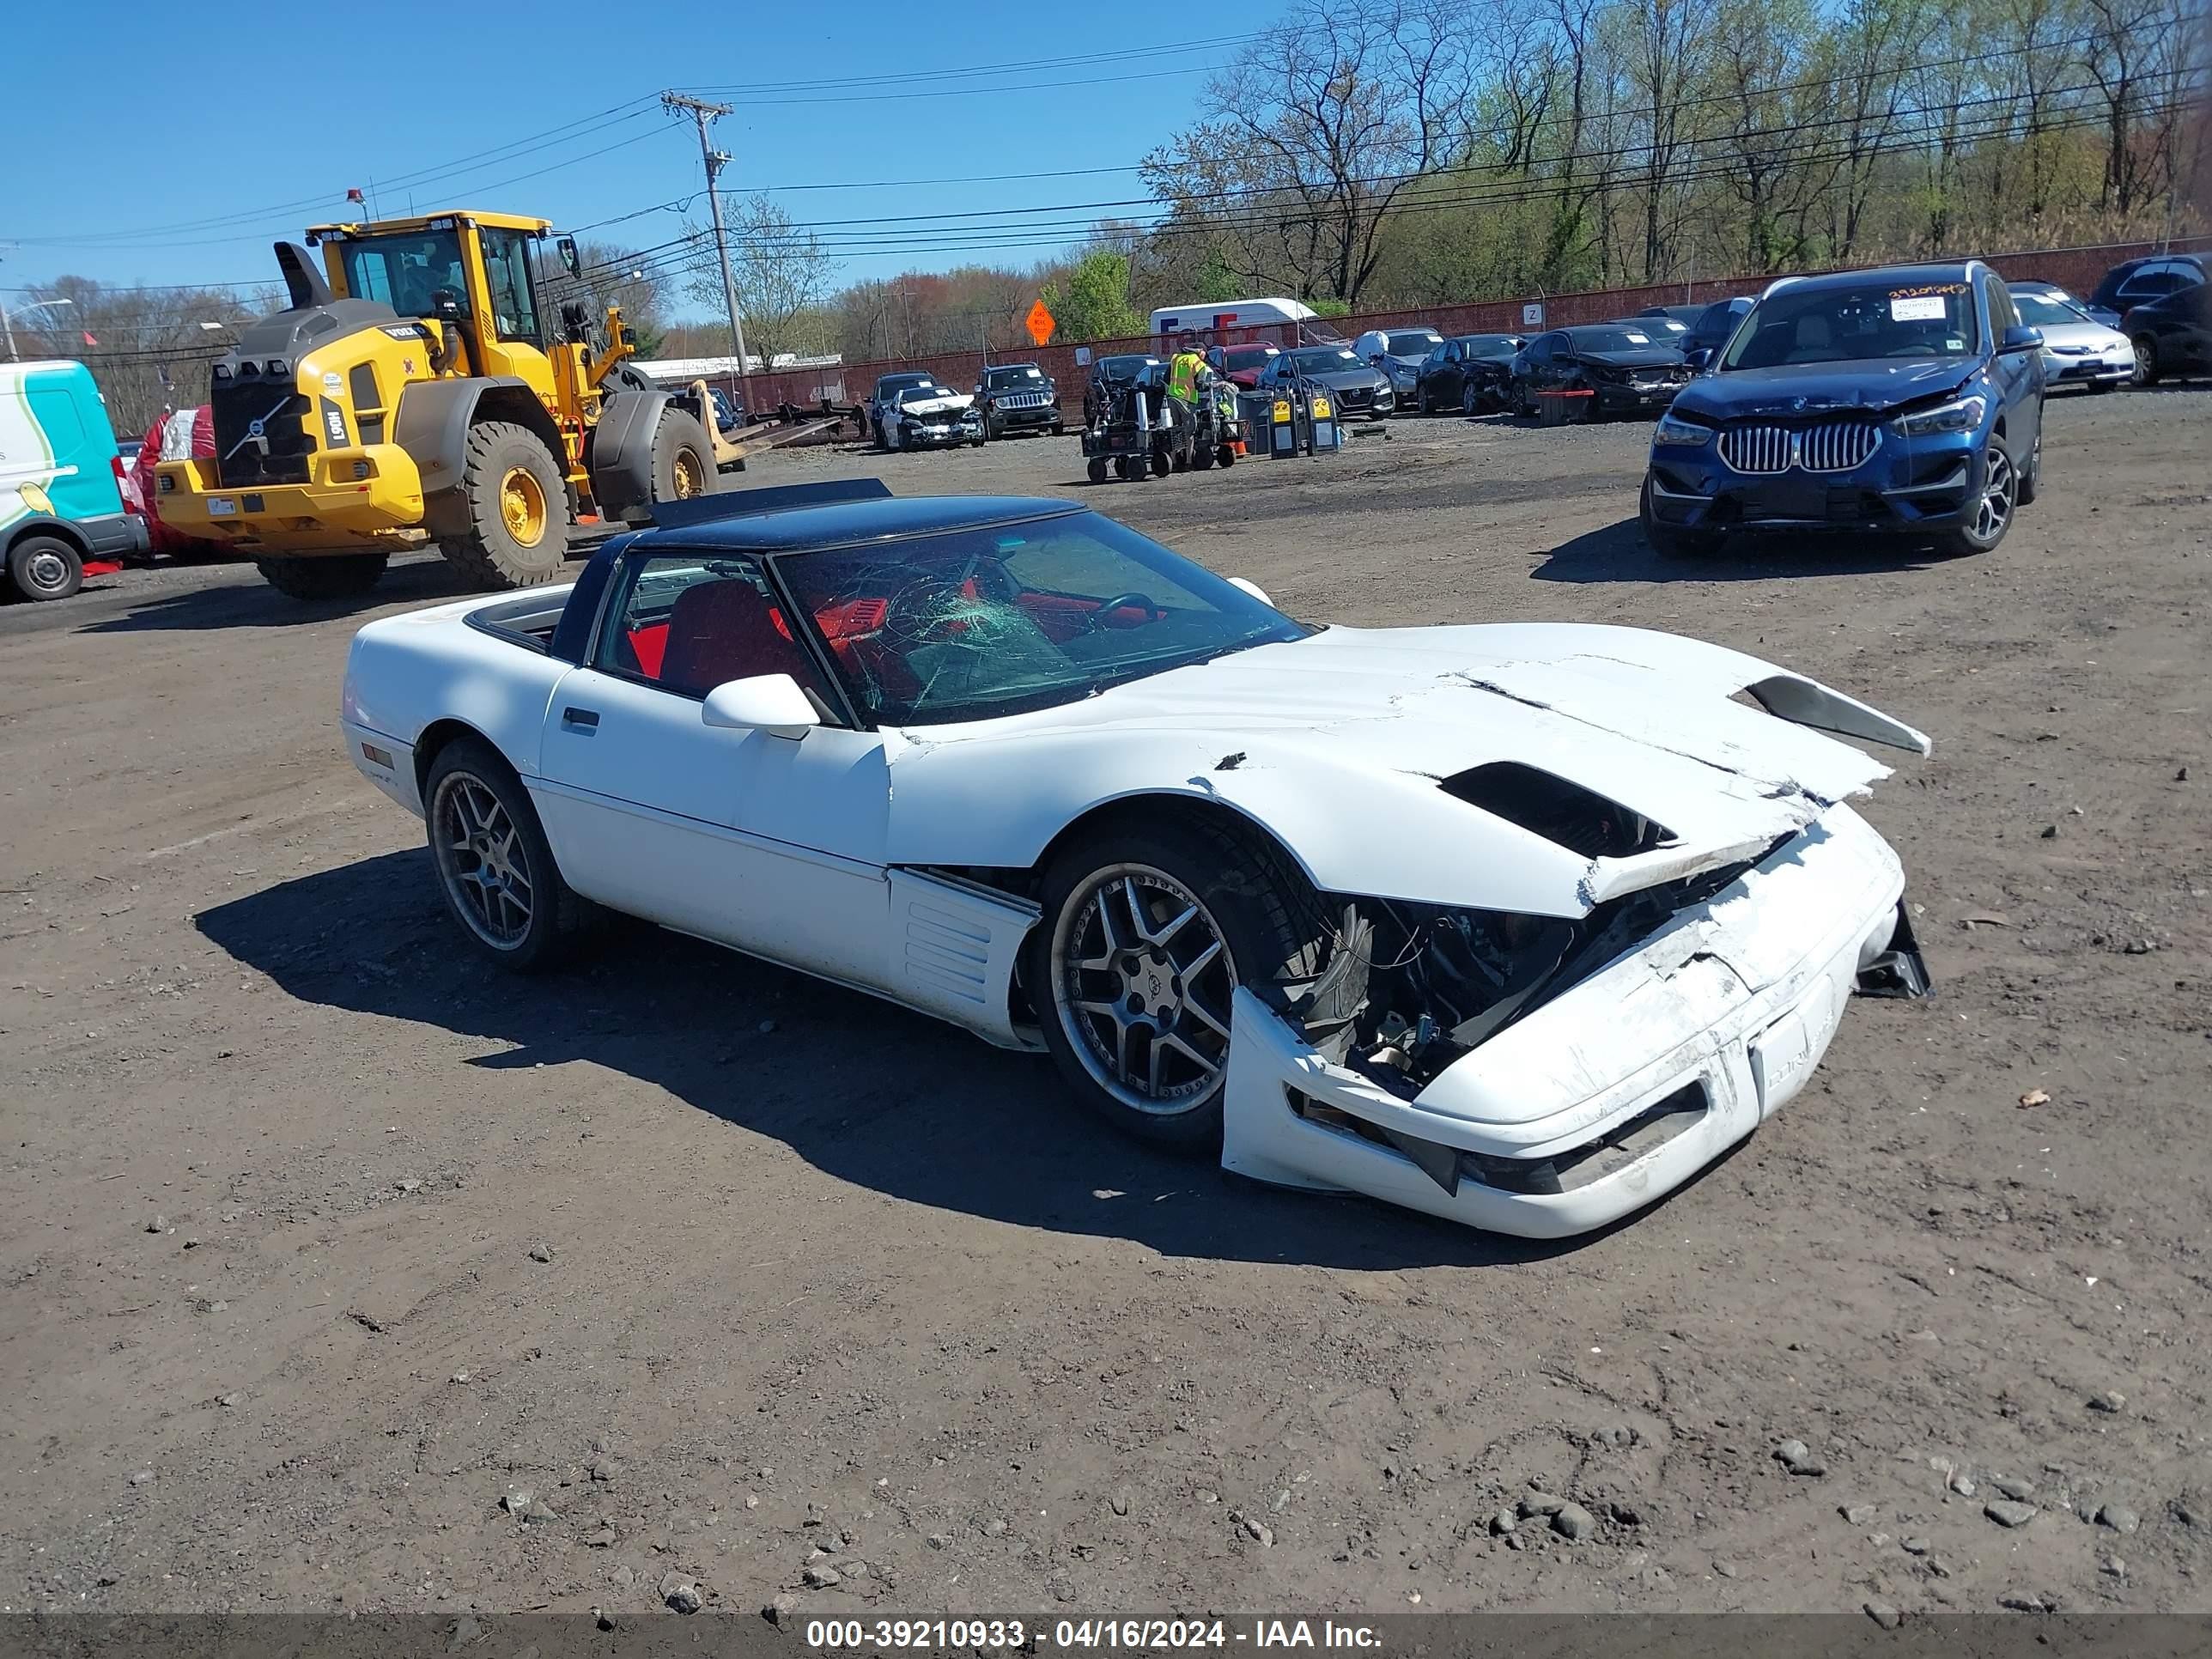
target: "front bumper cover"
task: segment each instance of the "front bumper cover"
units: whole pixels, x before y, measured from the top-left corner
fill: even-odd
[[[1863,969],[1881,969],[1898,944],[1903,872],[1893,853],[1849,807],[1838,805],[1710,900],[1684,910],[1657,934],[1455,1060],[1409,1101],[1319,1054],[1249,990],[1237,993],[1224,1103],[1224,1168],[1264,1182],[1317,1191],[1354,1192],[1498,1232],[1534,1237],[1567,1237],[1613,1222],[1682,1185],[1797,1094],[1821,1058]]]
[[[1985,483],[1985,455],[1992,434],[1977,431],[1908,439],[1889,432],[1866,462],[1850,471],[1814,472],[1796,467],[1771,475],[1739,473],[1719,459],[1717,444],[1654,447],[1648,473],[1652,514],[1662,523],[1692,529],[1759,531],[1774,529],[1913,532],[1947,530],[1971,518]]]

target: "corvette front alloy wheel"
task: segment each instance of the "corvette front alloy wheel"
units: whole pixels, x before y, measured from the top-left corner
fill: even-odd
[[[1241,984],[1279,1002],[1312,981],[1335,933],[1304,876],[1269,843],[1194,819],[1099,832],[1069,847],[1045,873],[1043,922],[1032,933],[1027,976],[1049,1050],[1077,1095],[1121,1127],[1148,1139],[1196,1148],[1218,1145],[1234,994]]]

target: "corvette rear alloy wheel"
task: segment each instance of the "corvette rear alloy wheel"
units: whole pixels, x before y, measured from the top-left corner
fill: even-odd
[[[525,973],[552,964],[579,923],[580,906],[559,874],[528,794],[507,765],[482,740],[461,738],[441,750],[431,767],[426,787],[428,840],[447,906],[474,945],[504,965]]]
[[[1304,876],[1270,844],[1201,823],[1172,821],[1087,837],[1056,858],[1044,878],[1044,922],[1032,933],[1027,974],[1048,1046],[1076,1094],[1119,1127],[1146,1139],[1191,1148],[1218,1145],[1233,997],[1240,984],[1275,1002],[1293,998],[1322,970],[1334,932]]]

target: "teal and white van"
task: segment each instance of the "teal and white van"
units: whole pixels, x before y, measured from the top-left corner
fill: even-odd
[[[145,520],[125,510],[118,480],[119,451],[101,395],[88,368],[80,362],[0,362],[0,553],[8,581],[25,598],[40,600],[67,598],[79,590],[86,562],[144,552],[149,541]]]

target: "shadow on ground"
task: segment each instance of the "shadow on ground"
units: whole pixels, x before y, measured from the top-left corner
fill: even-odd
[[[1211,1162],[1167,1154],[1131,1140],[1079,1111],[1044,1057],[999,1052],[954,1029],[863,995],[641,924],[611,922],[589,941],[580,969],[529,981],[506,975],[462,951],[436,896],[428,854],[411,850],[291,880],[204,911],[195,920],[204,936],[304,1002],[396,1018],[515,1045],[467,1063],[490,1069],[528,1069],[588,1060],[664,1089],[708,1115],[783,1141],[823,1171],[893,1197],[1015,1224],[1079,1235],[1128,1237],[1168,1255],[1300,1263],[1371,1270],[1439,1265],[1480,1267],[1540,1260],[1573,1247],[1501,1238],[1365,1201],[1284,1193],[1229,1177]]]
[[[1765,580],[1778,578],[1829,577],[1925,569],[1945,562],[1929,548],[1902,538],[1827,534],[1800,536],[1743,536],[1729,538],[1715,554],[1698,556],[1662,556],[1647,544],[1638,520],[1631,517],[1559,544],[1530,574],[1534,580],[1570,583]]]
[[[250,565],[242,567],[246,578],[154,594],[123,615],[87,623],[78,632],[98,634],[168,630],[198,631],[231,628],[283,626],[358,614],[394,605],[422,604],[464,597],[478,590],[465,584],[441,558],[430,556],[393,563],[369,592],[347,599],[303,601],[287,597],[259,579]]]

